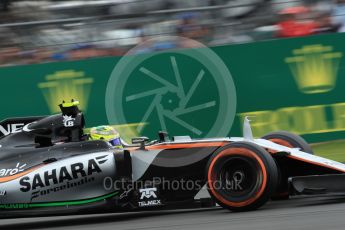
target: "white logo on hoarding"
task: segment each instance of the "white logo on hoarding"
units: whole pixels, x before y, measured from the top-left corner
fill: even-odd
[[[68,116],[67,115],[63,116],[63,123],[65,127],[73,127],[74,125],[75,118],[72,118],[72,116]]]

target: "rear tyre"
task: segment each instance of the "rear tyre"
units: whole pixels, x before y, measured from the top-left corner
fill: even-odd
[[[210,195],[220,205],[225,208],[235,211],[247,211],[257,209],[268,201],[275,191],[278,180],[278,173],[276,163],[268,152],[261,147],[255,144],[247,142],[235,142],[222,147],[216,151],[210,159],[207,166],[206,171],[207,184]]]
[[[301,137],[295,134],[285,131],[275,131],[277,132],[272,132],[262,137],[262,139],[270,140],[271,141],[277,144],[292,148],[299,148],[301,151],[314,155],[313,151],[310,145]],[[288,168],[286,168],[286,164],[283,162],[280,163],[279,159],[277,159],[279,168],[279,182],[277,190],[277,193],[272,196],[273,201],[274,200],[284,200],[289,199],[288,188]]]

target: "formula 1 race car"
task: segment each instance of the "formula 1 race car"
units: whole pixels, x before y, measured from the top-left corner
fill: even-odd
[[[132,138],[132,145],[124,144],[124,149],[114,149],[104,140],[89,140],[83,130],[85,123],[83,114],[78,108],[76,101],[60,104],[62,113],[50,116],[7,119],[0,123],[1,127],[17,127],[0,138],[0,215],[36,215],[63,214],[76,212],[93,213],[138,210],[147,210],[169,208],[181,208],[218,204],[225,208],[235,211],[244,211],[259,208],[271,198],[287,198],[291,195],[330,193],[344,192],[345,165],[313,155],[311,148],[301,137],[287,132],[275,132],[254,140],[247,117],[244,122],[244,137],[219,138],[194,140],[187,136],[175,136],[170,140],[167,133],[159,131],[159,139],[151,142],[146,137]],[[196,200],[194,196],[206,185],[212,200]]]

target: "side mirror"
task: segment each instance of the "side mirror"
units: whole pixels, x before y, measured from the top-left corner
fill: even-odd
[[[132,144],[140,144],[140,148],[141,150],[145,150],[145,144],[148,140],[149,142],[149,138],[145,137],[135,137],[137,138],[132,138]]]
[[[159,131],[158,134],[159,138],[159,142],[165,142],[169,141],[169,137],[168,133],[163,131]]]

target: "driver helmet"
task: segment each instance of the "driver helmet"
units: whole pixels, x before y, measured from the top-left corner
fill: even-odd
[[[121,139],[119,133],[113,128],[114,127],[102,125],[104,126],[99,126],[91,128],[90,133],[90,139],[95,140],[103,140],[109,142],[113,147],[118,148],[123,148],[121,141]]]

